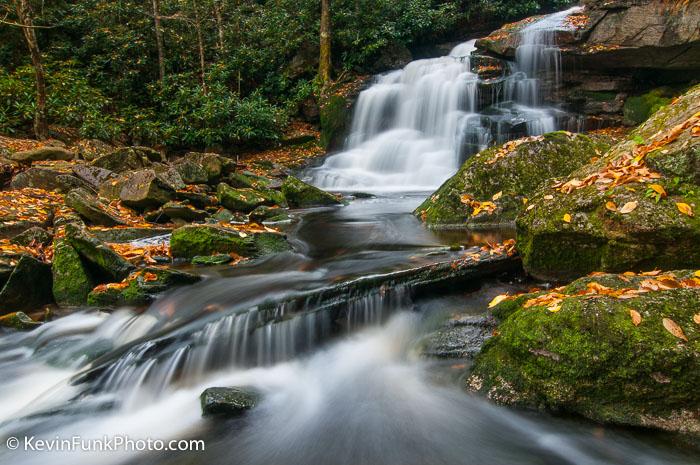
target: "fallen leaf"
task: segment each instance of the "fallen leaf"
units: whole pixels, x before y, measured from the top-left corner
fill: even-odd
[[[676,203],[676,205],[678,209],[681,213],[691,217],[695,216],[691,206],[685,203]]]
[[[695,271],[694,276],[700,278],[700,270],[696,270],[698,271]]]
[[[688,340],[681,327],[676,323],[672,320],[668,318],[664,318],[662,321],[664,328],[670,333],[676,337],[683,340],[687,342]]]
[[[660,195],[660,196],[664,197],[668,196],[664,188],[659,184],[650,184],[649,186],[652,190]]]
[[[488,306],[488,308],[492,308],[496,306],[500,303],[508,299],[509,298],[508,294],[501,294],[503,295],[499,295],[492,299]]]
[[[617,207],[614,202],[610,201],[607,201],[605,205],[606,209],[610,211],[615,212],[617,211]]]
[[[559,304],[555,304],[548,307],[547,306],[548,311],[552,312],[553,313],[559,312],[561,309],[561,305]]]
[[[570,223],[572,218],[571,219],[571,215],[569,213],[565,213],[563,217],[563,221],[567,223]]]
[[[642,321],[642,317],[641,317],[640,313],[633,309],[630,309],[629,312],[631,318],[634,325],[635,326],[639,326]]]
[[[630,213],[636,209],[638,205],[638,201],[633,201],[631,202],[627,202],[619,211],[619,213],[624,214]]]
[[[522,203],[525,204],[527,204],[529,200],[527,197],[523,197],[522,199]]]
[[[546,200],[551,200],[555,197],[552,195],[545,195],[544,198]]]
[[[700,325],[700,313],[693,315],[693,320],[695,323]]]
[[[526,211],[529,211],[535,208],[535,205],[534,204],[530,204],[526,209]]]
[[[493,201],[496,201],[502,197],[503,193],[504,192],[500,191],[499,192],[493,195],[492,198]]]

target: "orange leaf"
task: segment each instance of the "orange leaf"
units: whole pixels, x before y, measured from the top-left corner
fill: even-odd
[[[693,320],[696,324],[700,325],[700,313],[693,315]]]
[[[668,318],[664,318],[662,321],[664,328],[670,333],[676,337],[685,341],[689,341],[688,340],[681,327],[676,323],[672,320]]]
[[[607,202],[606,202],[605,206],[607,210],[615,212],[617,211],[617,207],[614,202],[610,201],[609,201]]]
[[[148,282],[157,280],[158,279],[156,274],[151,272],[146,272],[144,275],[144,280]]]
[[[634,201],[630,202],[628,202],[618,211],[622,214],[626,214],[629,213],[633,211],[637,208],[638,204],[638,202]]]
[[[563,217],[563,221],[567,223],[570,223],[572,218],[571,219],[571,215],[569,213],[565,213]]]
[[[681,213],[691,217],[695,216],[694,215],[693,210],[691,206],[685,203],[676,203],[676,205],[678,209]]]
[[[492,299],[488,306],[488,308],[492,308],[496,306],[500,303],[508,299],[510,297],[506,294],[501,294],[503,295],[499,295]]]
[[[642,320],[640,313],[633,309],[630,309],[629,312],[631,318],[634,325],[634,326],[638,326],[641,324]]]

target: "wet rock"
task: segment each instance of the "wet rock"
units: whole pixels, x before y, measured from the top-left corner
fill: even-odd
[[[22,331],[30,330],[36,328],[37,326],[41,326],[42,323],[34,320],[23,312],[15,312],[0,317],[0,327],[4,327]]]
[[[220,183],[217,188],[217,196],[221,205],[228,209],[247,213],[252,211],[259,206],[264,205],[286,204],[283,196],[278,192],[270,190],[257,190],[248,188],[236,189],[232,188],[224,183]]]
[[[572,189],[569,194],[553,188],[551,183],[542,186],[530,200],[531,209],[520,214],[517,219],[517,243],[526,271],[539,279],[568,280],[596,271],[621,271],[660,268],[665,269],[700,267],[700,251],[697,247],[700,235],[700,138],[692,136],[693,117],[700,109],[700,86],[696,86],[673,103],[659,110],[624,141],[617,144],[598,160],[577,170],[561,181],[581,180],[607,172],[610,163],[630,164],[636,153],[646,152],[636,169],[627,168],[638,176],[612,188],[606,180]],[[661,185],[666,195],[655,197],[651,184]],[[686,205],[695,211],[694,216],[681,213],[678,204]],[[627,212],[620,212],[626,204],[635,207]],[[645,179],[638,179],[644,173],[649,174]],[[673,133],[671,140],[665,138]]]
[[[268,232],[257,233],[252,236],[255,251],[253,255],[255,257],[260,257],[291,251],[292,248],[284,235],[278,233]]]
[[[51,266],[28,255],[21,255],[17,257],[6,257],[2,259],[3,264],[1,268],[10,267],[12,271],[0,289],[0,314],[5,314],[17,311],[35,310],[40,307],[53,301],[51,289]]]
[[[353,99],[338,95],[332,95],[323,101],[320,107],[320,127],[321,131],[320,142],[322,147],[327,150],[336,150],[342,147],[350,122]]]
[[[238,212],[232,212],[225,208],[221,208],[212,215],[211,219],[218,222],[233,223],[245,223],[247,219],[244,213]]]
[[[12,189],[31,188],[35,188],[64,193],[75,188],[83,188],[92,189],[89,185],[77,177],[50,168],[32,167],[14,176],[11,182]]]
[[[305,208],[317,206],[323,206],[338,205],[342,203],[333,195],[304,182],[293,176],[289,176],[282,185],[281,190],[290,207],[295,208]]]
[[[112,281],[120,281],[124,279],[133,271],[135,267],[106,245],[93,236],[88,233],[85,229],[73,224],[69,224],[65,226],[65,237],[67,241],[78,253],[83,259],[89,263],[96,272]]]
[[[18,245],[25,246],[48,245],[52,240],[53,236],[44,229],[36,226],[28,229],[12,238],[10,242]]]
[[[480,350],[486,340],[491,337],[496,325],[495,319],[484,316],[467,315],[448,320],[440,329],[429,335],[423,343],[422,352],[425,356],[440,358],[473,358]]]
[[[92,306],[106,306],[110,307],[127,306],[140,306],[149,304],[161,293],[178,286],[193,284],[201,280],[201,277],[172,269],[148,267],[133,273],[121,283],[102,285],[95,288],[87,297],[87,303]]]
[[[62,306],[78,306],[86,303],[88,294],[90,293],[97,283],[78,253],[65,239],[57,239],[54,244],[54,253],[52,267],[52,273],[53,281],[52,290],[54,299],[56,303]]]
[[[117,177],[117,174],[109,170],[99,167],[81,164],[73,166],[73,171],[74,175],[88,184],[95,189],[99,189],[104,183]]]
[[[34,161],[42,161],[51,160],[55,161],[60,160],[66,161],[75,159],[75,154],[65,148],[46,146],[35,149],[17,152],[7,155],[8,159],[24,163],[30,163]]]
[[[100,194],[107,198],[113,199],[118,198],[127,206],[140,210],[158,208],[162,205],[173,199],[175,195],[173,189],[159,178],[153,169],[142,170],[124,173],[116,179],[103,184],[100,190]]]
[[[109,229],[99,228],[91,228],[89,233],[99,240],[104,242],[115,243],[123,243],[170,234],[171,230],[170,228],[160,227],[122,227]]]
[[[188,222],[198,221],[202,221],[209,217],[209,213],[203,210],[199,210],[190,205],[171,201],[165,204],[159,209],[165,217],[172,219],[181,219]]]
[[[249,221],[259,223],[266,222],[278,222],[289,221],[290,218],[285,209],[277,207],[259,206],[249,214]]]
[[[591,158],[602,155],[610,146],[608,140],[560,131],[540,136],[525,138],[487,149],[469,158],[455,175],[447,181],[413,212],[428,224],[437,227],[493,225],[513,223],[518,213],[527,207],[527,200],[543,182],[550,178],[565,176],[589,162]],[[475,202],[492,202],[496,209],[491,213],[483,211],[474,217],[475,205],[462,201],[464,195],[469,195]]]
[[[485,395],[497,403],[579,414],[598,422],[649,427],[700,435],[700,394],[696,388],[700,380],[700,326],[692,321],[700,305],[700,287],[650,290],[623,300],[611,295],[576,295],[596,284],[612,290],[637,289],[646,281],[663,277],[603,275],[580,279],[557,291],[567,296],[554,313],[546,308],[550,304],[525,306],[526,302],[545,293],[526,294],[500,304],[493,310],[502,320],[496,336],[488,341],[475,361],[468,387]],[[683,338],[672,335],[663,319],[674,321],[682,330]],[[668,273],[678,280],[693,279],[693,270]],[[640,315],[636,325],[630,313],[631,309]]]
[[[254,255],[255,249],[251,236],[243,235],[234,230],[212,225],[189,225],[174,230],[171,239],[171,253],[174,258],[184,258],[191,259],[197,256],[205,256],[219,254],[227,254],[233,252],[239,255],[248,257]]]
[[[121,173],[126,171],[137,170],[150,167],[153,162],[159,162],[162,158],[160,154],[154,150],[142,147],[127,147],[118,149],[110,153],[97,158],[91,162],[91,166],[105,169],[117,173]]]
[[[397,42],[390,42],[380,50],[376,59],[370,69],[371,73],[379,73],[402,68],[414,59],[413,58],[411,52],[405,45]]]
[[[216,254],[218,255],[204,256],[196,256],[192,258],[191,262],[193,265],[197,265],[210,266],[227,264],[233,260],[232,256],[225,254]]]
[[[179,190],[175,194],[175,200],[187,202],[197,208],[202,209],[216,205],[218,201],[215,195],[210,194],[208,190],[204,190],[197,192]]]
[[[200,397],[202,413],[203,416],[210,416],[215,415],[229,417],[237,417],[242,415],[247,411],[254,408],[259,401],[260,397],[258,393],[250,389],[227,387],[212,387],[203,391]]]
[[[95,225],[112,226],[125,224],[124,221],[108,211],[107,205],[103,202],[93,193],[81,188],[70,190],[70,192],[65,196],[65,201],[66,205],[74,209],[83,218]]]

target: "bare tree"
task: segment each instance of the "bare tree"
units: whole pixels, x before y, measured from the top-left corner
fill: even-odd
[[[196,33],[200,65],[200,76],[202,87],[204,94],[207,94],[207,87],[205,77],[206,66],[205,59],[205,49],[199,8],[196,0],[192,0],[192,6],[194,18],[194,25]]]
[[[28,0],[12,0],[11,5],[17,18],[16,22],[6,21],[7,16],[13,11],[8,11],[5,19],[1,23],[15,26],[21,28],[26,43],[29,50],[32,63],[35,74],[36,100],[36,104],[34,122],[34,132],[37,139],[44,140],[48,138],[49,134],[46,104],[47,100],[45,70],[44,70],[42,57],[36,34],[36,30],[39,26],[34,25],[34,13]]]
[[[162,18],[160,8],[160,0],[152,0],[153,13],[155,32],[158,57],[159,73],[159,79],[162,84],[165,77],[165,67],[164,48],[163,33],[161,25],[161,20]]]
[[[321,84],[325,86],[330,82],[331,78],[331,29],[330,6],[330,0],[321,0],[320,40],[319,72],[318,73]]]

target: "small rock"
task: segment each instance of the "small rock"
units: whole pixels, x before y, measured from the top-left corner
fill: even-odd
[[[35,321],[23,312],[14,312],[0,317],[0,326],[14,329],[22,331],[31,330],[38,326],[41,326],[42,322]]]
[[[249,214],[249,221],[258,223],[267,222],[277,222],[288,221],[290,218],[285,209],[277,207],[259,206]]]
[[[208,388],[200,394],[201,407],[203,416],[208,416],[217,415],[229,417],[237,417],[254,408],[259,401],[260,397],[258,393],[250,389],[219,387]]]
[[[206,266],[221,265],[226,264],[232,261],[232,256],[225,254],[216,254],[218,255],[206,256],[196,256],[190,261],[194,265],[202,265]]]
[[[219,183],[217,190],[217,196],[221,205],[231,210],[246,212],[250,212],[261,205],[271,205],[284,203],[284,199],[279,193],[269,190],[264,191],[247,188],[239,189],[234,189],[224,183]]]
[[[173,219],[181,219],[188,222],[201,221],[205,220],[210,215],[205,211],[196,209],[189,205],[172,201],[163,205],[159,210],[167,217]]]
[[[70,245],[66,239],[62,238],[56,240],[54,244],[54,253],[52,267],[53,284],[52,287],[53,297],[57,304],[64,306],[78,306],[86,303],[88,295],[97,283],[87,268],[77,251]]]

